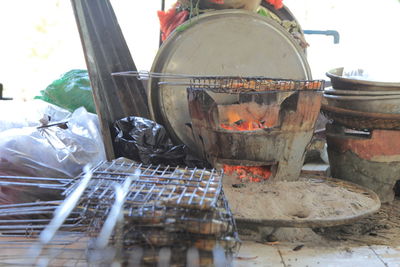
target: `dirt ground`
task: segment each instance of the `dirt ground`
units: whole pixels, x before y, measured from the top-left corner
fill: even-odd
[[[375,214],[348,225],[344,225],[332,227],[318,228],[277,228],[267,227],[255,229],[249,229],[242,225],[239,225],[239,233],[242,240],[254,240],[259,243],[271,244],[278,243],[291,243],[302,244],[309,247],[340,247],[345,246],[352,247],[357,246],[380,245],[396,247],[400,245],[400,198],[397,198],[392,204],[383,204],[380,210]]]
[[[251,240],[262,243],[277,242],[303,243],[303,244],[311,247],[316,246],[328,247],[343,246],[375,245],[392,246],[400,246],[400,196],[397,196],[395,200],[389,204],[382,204],[378,212],[374,214],[359,220],[351,224],[331,227],[315,228],[279,228],[249,225],[245,222],[238,222],[239,234],[242,240]],[[272,203],[264,203],[264,207],[276,206],[275,209],[260,210],[256,208],[261,203],[258,198],[255,204],[251,201],[259,190],[253,191],[253,184],[246,186],[249,188],[234,188],[226,179],[224,182],[224,190],[226,194],[233,212],[238,219],[243,218],[254,218],[254,213],[266,215],[266,219],[291,219],[277,215],[281,213],[284,215],[291,213],[281,207],[290,206],[296,206],[295,210],[302,210],[306,208],[313,211],[312,201],[306,202],[307,198],[300,198],[295,194],[286,194],[282,197],[272,194],[262,194]],[[335,194],[336,200],[332,199],[324,200],[324,195],[317,195],[316,199],[323,200],[334,207],[336,203],[341,203]],[[250,210],[248,216],[241,216],[239,207],[245,206]],[[307,207],[292,204],[298,199],[299,204],[310,203]],[[316,206],[326,212],[330,209],[322,205]],[[245,190],[246,194],[237,195],[237,190]],[[285,192],[294,192],[288,188]],[[316,193],[306,191],[311,195]],[[261,188],[257,184],[255,188]],[[309,189],[315,186],[308,186]],[[332,191],[326,189],[322,191]],[[275,198],[277,201],[271,202]]]
[[[237,178],[224,176],[224,191],[226,195],[233,213],[236,219],[284,220],[297,220],[306,219],[310,221],[323,219],[328,220],[333,220],[341,218],[347,218],[368,212],[379,208],[379,202],[364,191],[354,191],[360,188],[357,188],[341,186],[337,183],[331,183],[326,180],[317,179],[301,178],[297,181],[287,182],[283,181],[279,181],[255,183],[244,183],[236,184]]]
[[[313,231],[327,240],[353,243],[365,245],[381,245],[400,246],[400,199],[398,196],[392,204],[382,204],[381,209],[375,214],[352,224],[327,228],[323,228],[313,229]]]

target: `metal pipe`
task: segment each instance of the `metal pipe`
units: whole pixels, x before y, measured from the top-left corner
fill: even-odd
[[[320,31],[322,30],[303,30],[304,34],[317,35],[322,35],[333,36],[333,38],[334,44],[338,44],[340,40],[340,36],[338,31],[332,30]]]

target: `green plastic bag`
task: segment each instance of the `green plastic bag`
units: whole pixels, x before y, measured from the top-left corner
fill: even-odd
[[[72,70],[62,75],[60,79],[58,79],[53,82],[44,90],[40,91],[41,96],[36,96],[35,99],[40,99],[73,112],[73,111],[82,106],[86,108],[87,112],[96,113],[90,82],[87,70]]]

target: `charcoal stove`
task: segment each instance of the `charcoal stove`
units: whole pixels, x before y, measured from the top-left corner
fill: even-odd
[[[324,81],[302,81],[273,79],[262,77],[205,77],[192,80],[191,85],[187,90],[190,114],[192,122],[193,139],[202,150],[203,156],[216,168],[225,167],[225,171],[231,166],[240,166],[270,168],[270,180],[285,180],[290,181],[297,180],[303,163],[305,148],[311,139],[315,123],[319,112],[322,94],[318,91],[323,89]]]
[[[400,146],[398,141],[400,137],[400,131],[392,129],[375,129],[353,130],[335,121],[332,123],[328,123],[326,127],[329,160],[333,177],[335,177],[356,183],[372,190],[377,193],[382,203],[389,203],[393,201],[395,197],[395,186],[397,181],[400,180],[399,176],[400,166]]]

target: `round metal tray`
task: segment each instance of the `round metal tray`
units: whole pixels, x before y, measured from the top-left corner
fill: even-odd
[[[248,11],[238,10],[224,10],[209,12],[186,22],[183,26],[186,30],[173,32],[160,48],[153,63],[151,72],[164,73],[198,75],[266,76],[273,78],[281,78],[302,80],[311,79],[311,72],[303,51],[294,39],[283,27],[273,20]],[[166,127],[174,142],[186,144],[195,152],[200,150],[193,140],[190,124],[191,120],[189,114],[186,90],[184,86],[157,84],[161,82],[168,82],[172,80],[165,78],[150,78],[148,85],[150,111],[153,119]]]
[[[368,211],[361,212],[358,214],[351,216],[339,216],[314,219],[304,218],[299,218],[290,220],[280,219],[267,220],[263,219],[247,219],[237,218],[235,219],[239,227],[242,225],[251,226],[260,226],[283,227],[311,228],[320,227],[328,227],[340,225],[349,224],[359,220],[375,213],[380,209],[381,203],[378,195],[374,192],[362,186],[343,180],[332,178],[308,175],[307,178],[317,182],[321,182],[326,183],[332,186],[332,191],[336,187],[340,187],[356,193],[362,194],[370,198],[374,201],[374,205],[370,207]]]

